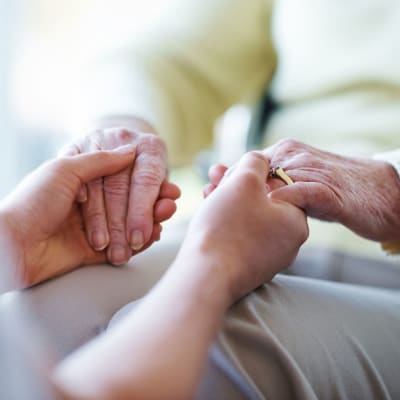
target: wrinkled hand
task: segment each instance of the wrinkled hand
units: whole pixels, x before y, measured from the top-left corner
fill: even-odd
[[[128,143],[136,146],[137,152],[135,163],[116,174],[89,182],[80,194],[79,199],[82,203],[87,234],[87,239],[94,249],[101,250],[106,249],[108,261],[117,265],[123,264],[130,258],[132,254],[142,250],[149,244],[159,228],[153,218],[155,206],[161,194],[167,199],[176,200],[180,194],[179,189],[167,181],[167,157],[166,148],[163,141],[155,135],[141,132],[135,129],[111,128],[94,131],[65,149],[61,154],[72,155],[92,152],[98,150],[109,150]]]
[[[388,163],[373,160],[347,157],[319,150],[295,140],[286,139],[262,151],[270,160],[272,166],[281,166],[294,181],[295,185],[285,186],[280,183],[278,188],[270,194],[271,198],[286,201],[305,210],[308,215],[324,220],[339,222],[363,237],[378,241],[391,241],[400,239],[400,180],[394,168]]]
[[[183,251],[201,241],[201,249],[208,254],[219,272],[227,275],[232,301],[237,299],[263,283],[270,280],[278,272],[289,266],[295,258],[299,248],[308,236],[307,222],[303,211],[285,202],[274,200],[268,197],[269,188],[266,182],[269,171],[269,161],[260,153],[253,152],[245,155],[223,180],[214,181],[206,191],[208,196],[191,223],[187,237],[182,247]],[[220,167],[220,171],[225,171],[225,167]]]
[[[86,239],[85,229],[80,205],[75,201],[82,185],[105,176],[116,174],[133,163],[136,149],[132,146],[124,146],[113,151],[99,151],[73,157],[66,157],[51,161],[43,165],[22,181],[15,191],[2,202],[0,212],[2,227],[7,227],[10,241],[16,248],[9,251],[16,255],[14,264],[21,286],[30,286],[44,280],[71,270],[81,265],[106,261],[105,251],[95,251]],[[154,213],[154,220],[158,223],[170,217],[175,212],[175,203],[167,197],[157,201]],[[157,240],[160,232],[156,232],[152,240]]]

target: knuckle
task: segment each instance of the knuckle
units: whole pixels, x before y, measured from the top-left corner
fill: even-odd
[[[301,144],[302,143],[292,138],[282,138],[284,139],[280,139],[277,144],[279,147],[288,148],[290,149],[299,147]]]
[[[127,129],[124,128],[120,128],[115,131],[114,132],[115,138],[116,138],[118,142],[127,143],[131,142],[136,138],[137,134],[137,133]]]
[[[88,207],[86,211],[86,218],[87,222],[91,225],[91,227],[97,226],[95,227],[103,226],[103,222],[105,218],[105,217],[104,213],[100,210],[96,208],[94,208]]]
[[[89,190],[97,190],[102,189],[103,185],[103,182],[102,178],[96,178],[87,184]]]
[[[242,186],[244,190],[254,190],[254,189],[259,187],[259,177],[254,171],[250,170],[246,169],[248,170],[243,170],[241,173],[241,177],[242,181],[241,186]]]
[[[166,151],[166,147],[165,143],[159,136],[152,134],[145,133],[147,134],[143,134],[139,145],[140,149],[145,152],[152,154],[157,153],[155,154],[163,153]]]
[[[120,178],[114,177],[114,179],[110,180],[106,180],[104,183],[104,192],[107,197],[107,195],[112,196],[116,196],[127,195],[129,191],[129,183],[127,179]]]
[[[97,129],[99,130],[92,131],[86,134],[84,138],[84,148],[89,149],[101,150],[102,149],[105,142],[105,138],[103,130]]]
[[[131,225],[135,225],[135,221],[136,222],[145,218],[152,212],[152,206],[151,208],[149,204],[148,207],[147,207],[138,204],[135,208],[133,213],[132,218],[130,218],[129,222]]]
[[[149,171],[144,171],[146,172],[142,172],[133,180],[133,184],[136,185],[148,187],[152,187],[159,186],[160,184],[160,179],[157,175],[152,173]]]
[[[279,141],[276,146],[278,153],[285,156],[292,156],[298,154],[302,152],[306,152],[308,147],[303,143],[297,140],[290,138],[284,138]]]
[[[109,233],[111,238],[114,243],[117,241],[125,243],[126,242],[125,231],[125,227],[123,223],[122,222],[118,223],[117,221],[113,221],[109,222]]]
[[[164,177],[161,172],[158,164],[154,162],[148,162],[145,168],[142,168],[136,172],[133,176],[132,184],[137,185],[150,187],[157,186],[161,186]]]
[[[309,151],[305,150],[300,150],[293,158],[293,162],[295,162],[297,166],[306,165],[312,165],[317,166],[317,163],[313,156]],[[319,162],[318,165],[319,167]]]

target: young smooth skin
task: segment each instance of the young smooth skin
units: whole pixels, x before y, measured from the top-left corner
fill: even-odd
[[[15,269],[12,274],[14,278],[10,285],[14,287],[27,287],[69,271],[79,266],[107,261],[106,251],[95,251],[87,240],[83,216],[80,205],[75,201],[82,185],[105,176],[110,176],[130,167],[134,163],[136,151],[135,146],[127,145],[112,151],[99,151],[73,157],[66,157],[48,162],[32,173],[18,186],[16,190],[1,203],[0,214],[1,237],[3,238],[4,253],[10,255],[10,261]],[[154,219],[151,238],[148,245],[159,239],[161,231],[161,222],[171,217],[176,210],[175,199],[180,196],[179,190],[175,185],[164,181],[154,207],[152,219]]]
[[[271,280],[273,276],[291,263],[308,234],[306,218],[302,211],[284,202],[273,200],[268,197],[269,188],[265,184],[269,170],[268,160],[259,153],[249,153],[243,157],[234,171],[205,201],[192,221],[179,253],[167,273],[132,313],[123,321],[106,335],[88,345],[65,360],[56,371],[55,380],[56,387],[69,399],[188,399],[194,395],[205,364],[208,349],[222,321],[224,314],[230,305],[260,285]]]

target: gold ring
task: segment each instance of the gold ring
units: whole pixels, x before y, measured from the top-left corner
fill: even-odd
[[[294,183],[292,179],[288,176],[282,167],[278,166],[277,167],[271,168],[269,175],[272,178],[278,178],[280,179],[288,185],[290,185]]]

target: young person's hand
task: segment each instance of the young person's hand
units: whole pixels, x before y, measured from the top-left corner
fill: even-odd
[[[13,256],[11,262],[16,269],[16,286],[30,286],[83,265],[106,261],[106,251],[96,251],[87,240],[81,206],[76,200],[82,185],[117,173],[133,165],[135,158],[135,146],[127,145],[112,151],[98,151],[72,157],[66,157],[51,161],[43,165],[22,181],[15,191],[2,202],[0,209],[0,223],[2,227],[2,236],[8,243],[7,252]],[[152,233],[147,245],[160,238],[161,227],[160,222],[170,218],[176,210],[175,202],[171,198],[171,190],[179,192],[178,187],[162,186],[154,208]],[[131,251],[129,257],[135,252]]]
[[[234,169],[230,171],[203,203],[193,220],[181,249],[175,260],[159,282],[131,313],[121,323],[104,336],[67,358],[57,370],[53,380],[57,389],[72,399],[118,399],[137,398],[156,399],[163,398],[184,399],[192,398],[203,370],[209,346],[219,328],[227,308],[242,296],[267,281],[293,261],[301,244],[306,240],[308,233],[306,218],[301,210],[287,203],[269,199],[268,188],[265,183],[269,172],[269,162],[261,153],[249,153],[243,157]]]
[[[214,270],[215,280],[219,276],[227,281],[229,292],[233,299],[237,299],[263,283],[271,280],[274,275],[290,265],[294,259],[301,245],[308,236],[307,220],[303,211],[289,203],[272,199],[268,196],[270,189],[266,183],[270,169],[268,159],[259,152],[247,153],[231,170],[221,169],[225,174],[211,190],[207,189],[208,196],[201,208],[192,221],[187,237],[180,252],[189,257],[190,253],[198,252],[210,260],[210,265]]]

